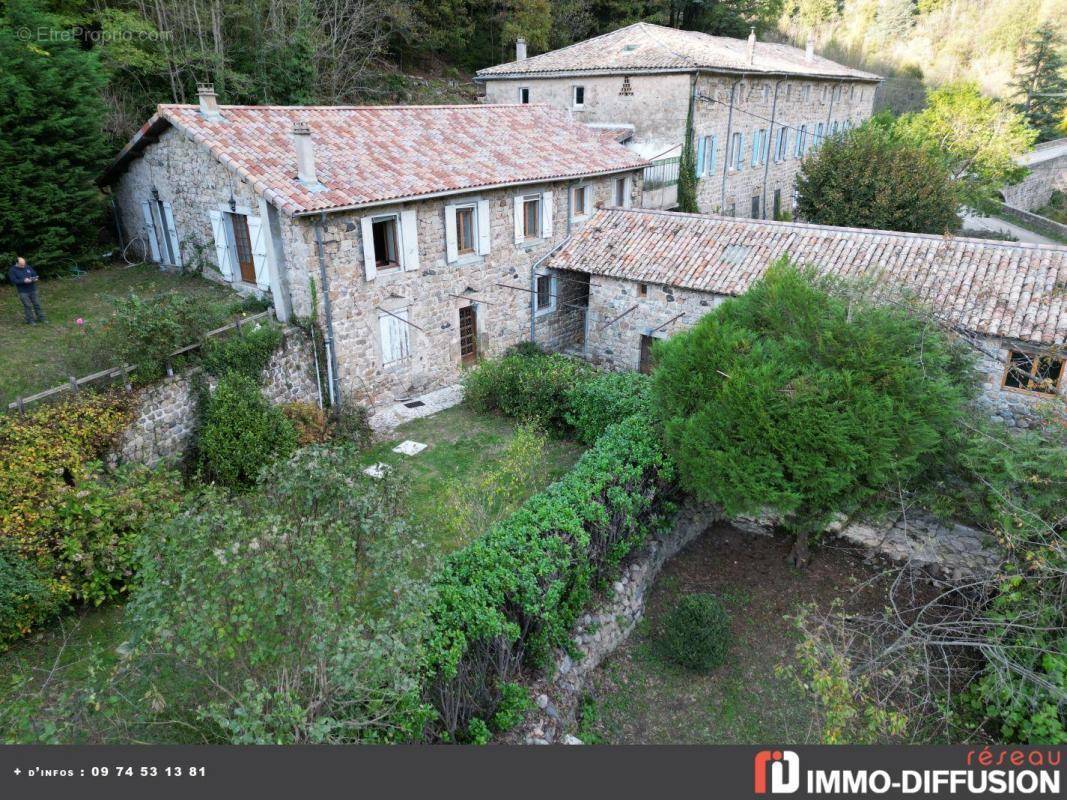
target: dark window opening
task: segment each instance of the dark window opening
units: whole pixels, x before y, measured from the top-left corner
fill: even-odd
[[[641,283],[638,286],[637,293],[639,297],[647,297],[648,289],[647,284]]]
[[[236,257],[242,282],[251,283],[256,283],[255,270],[249,231],[246,216],[242,214],[230,213],[230,219]]]
[[[399,265],[397,227],[397,220],[393,217],[372,222],[373,240],[376,266],[380,268],[395,267]]]
[[[757,220],[760,216],[760,196],[753,196],[751,200],[751,217]]]
[[[624,207],[626,199],[626,178],[618,178],[615,183],[615,205],[619,207]]]
[[[520,104],[530,104],[530,89],[527,87],[523,87],[519,89],[519,100]]]
[[[1037,356],[1019,351],[1010,351],[1008,365],[1002,385],[1007,388],[1046,394],[1056,394],[1063,373],[1064,359],[1050,356]]]
[[[553,305],[553,279],[551,275],[537,276],[536,289],[536,311],[550,310]]]
[[[577,108],[584,105],[584,86],[574,86],[574,104]]]
[[[652,347],[655,340],[653,336],[642,335],[640,340],[639,371],[644,374],[650,374],[653,368]]]
[[[781,216],[781,189],[775,189],[773,197],[773,216],[775,220],[779,220]]]
[[[541,237],[541,200],[539,196],[525,198],[523,206],[523,233],[525,239],[535,239]]]

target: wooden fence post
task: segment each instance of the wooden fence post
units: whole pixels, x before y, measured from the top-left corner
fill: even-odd
[[[76,376],[71,375],[69,378],[69,382],[71,389],[72,393],[76,393],[79,391],[79,387]]]
[[[16,403],[18,410],[20,414],[25,414],[25,408],[22,396],[16,397]]]

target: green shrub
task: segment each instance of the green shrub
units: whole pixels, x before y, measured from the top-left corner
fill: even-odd
[[[48,577],[10,547],[0,547],[0,650],[4,650],[10,642],[19,638],[55,614],[60,605],[56,594],[48,584]]]
[[[373,434],[369,421],[369,414],[366,407],[351,400],[345,400],[332,410],[330,421],[335,435],[340,438],[353,444],[359,448],[364,448],[370,444]]]
[[[660,653],[667,660],[697,672],[708,672],[722,665],[725,661],[731,640],[729,619],[718,599],[711,594],[692,594],[682,598],[665,618],[657,642]]]
[[[505,684],[511,681],[523,661],[542,665],[552,646],[566,646],[575,621],[597,586],[617,571],[620,561],[662,523],[674,471],[650,422],[637,416],[610,426],[567,475],[527,501],[518,511],[463,549],[452,554],[435,580],[435,601],[431,609],[427,696],[439,710],[439,735],[449,739],[463,738],[474,719],[492,719],[501,701]]]
[[[509,682],[501,685],[500,700],[492,721],[494,730],[502,732],[511,730],[521,724],[527,712],[534,707],[533,703],[526,688],[517,683]]]
[[[650,398],[651,383],[647,375],[634,372],[610,372],[594,374],[578,382],[566,393],[566,408],[564,419],[575,430],[578,440],[589,445],[593,444],[609,425],[638,413],[648,413],[651,407]]]
[[[513,355],[486,361],[466,374],[464,381],[465,398],[474,408],[485,411],[495,410],[520,420],[534,422],[550,431],[559,432],[565,429],[564,413],[566,409],[567,394],[591,369],[583,363],[558,354],[544,355]]]
[[[180,292],[162,293],[147,299],[134,294],[116,302],[115,316],[105,324],[101,331],[101,346],[114,364],[135,364],[134,377],[140,381],[150,381],[163,375],[168,357],[175,350],[198,341],[218,320],[217,314],[200,299]]]
[[[392,478],[376,481],[360,474],[359,453],[350,447],[309,446],[263,470],[255,493],[237,497],[211,486],[141,544],[139,580],[126,613],[132,624],[131,666],[150,679],[159,716],[156,724],[191,730],[197,740],[238,744],[375,742],[418,739],[431,712],[420,698],[428,585],[413,576],[426,557],[427,541],[403,521],[400,489]]]
[[[252,329],[240,333],[234,332],[225,339],[213,338],[205,344],[202,363],[206,371],[220,377],[228,372],[236,372],[257,381],[274,353],[282,343],[283,335],[279,328],[269,325],[260,325]]]
[[[220,379],[216,389],[204,399],[201,415],[201,429],[197,444],[199,464],[205,478],[235,488],[251,486],[263,465],[274,459],[287,457],[296,446],[296,430],[280,409],[273,407],[262,395],[256,381],[238,373],[229,373]]]

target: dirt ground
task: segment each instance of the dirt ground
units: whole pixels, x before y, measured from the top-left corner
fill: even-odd
[[[832,544],[818,549],[810,566],[800,571],[784,561],[791,545],[788,537],[751,535],[723,524],[706,533],[666,565],[651,592],[645,617],[631,637],[591,677],[579,735],[585,742],[635,744],[811,742],[815,736],[812,700],[796,681],[778,668],[790,666],[798,639],[791,619],[800,605],[810,602],[828,609],[835,599],[853,596],[857,587],[881,572],[878,567],[865,563],[859,550]],[[728,662],[707,676],[661,661],[652,648],[659,621],[681,596],[704,591],[718,596],[731,616],[733,641]],[[874,585],[858,594],[860,606],[877,608],[884,602],[885,592]]]

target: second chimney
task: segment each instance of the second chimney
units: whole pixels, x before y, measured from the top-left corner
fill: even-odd
[[[515,45],[516,51],[516,61],[526,60],[527,56],[527,46],[525,38],[519,37],[516,41]]]
[[[811,63],[814,59],[814,39],[811,37],[809,37],[806,44],[806,60]]]
[[[314,185],[318,183],[317,178],[313,145],[309,125],[305,122],[301,121],[294,124],[292,131],[292,136],[297,159],[297,175],[300,182],[306,185]]]
[[[754,61],[756,41],[755,27],[751,27],[748,39],[748,65],[753,65]]]
[[[216,95],[212,84],[206,83],[204,84],[198,84],[198,90],[199,110],[201,115],[208,119],[221,119]]]

